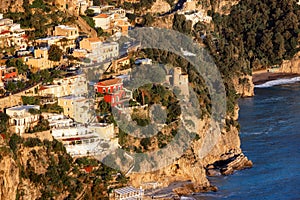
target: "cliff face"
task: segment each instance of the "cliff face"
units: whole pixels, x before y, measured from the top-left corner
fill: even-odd
[[[15,199],[18,195],[22,199],[38,199],[41,195],[39,188],[34,185],[30,180],[25,178],[21,178],[20,173],[20,166],[24,167],[24,170],[26,170],[27,163],[30,163],[33,168],[35,172],[40,174],[46,172],[46,168],[43,163],[47,163],[47,161],[44,150],[34,148],[37,152],[42,154],[38,157],[32,155],[31,151],[32,149],[24,148],[19,151],[20,160],[15,160],[12,153],[2,154],[2,158],[0,162],[0,199]],[[11,151],[6,147],[2,147],[7,149],[7,152]]]
[[[19,184],[20,180],[19,179],[19,170],[16,163],[13,159],[13,158],[8,155],[3,157],[2,158],[0,162],[0,199],[15,199],[17,192],[17,188]]]
[[[162,186],[167,186],[176,181],[192,181],[192,183],[180,188],[174,189],[175,192],[180,194],[210,190],[214,190],[207,178],[207,175],[211,175],[222,174],[227,175],[232,173],[236,170],[240,170],[252,166],[252,162],[247,159],[243,154],[240,147],[240,141],[238,129],[231,124],[228,131],[223,128],[221,132],[217,133],[219,136],[215,144],[207,153],[205,150],[209,142],[213,142],[213,138],[211,138],[208,124],[210,123],[210,119],[206,119],[199,122],[198,133],[200,135],[200,139],[192,143],[190,149],[176,161],[170,165],[154,172],[142,173],[134,173],[130,174],[131,185],[138,186],[148,182],[156,182]],[[238,114],[238,107],[237,105],[234,116],[237,120]]]
[[[235,87],[236,92],[243,97],[250,97],[254,96],[254,86],[252,78],[252,76],[249,75],[245,76],[237,77],[233,78],[233,83]]]
[[[171,11],[171,7],[170,4],[169,4],[164,0],[156,0],[152,6],[151,9],[148,10],[148,12],[153,13],[164,13],[169,11],[170,9]]]
[[[300,52],[298,52],[291,60],[287,60],[283,61],[283,62],[280,67],[279,72],[286,73],[296,73],[300,74]]]

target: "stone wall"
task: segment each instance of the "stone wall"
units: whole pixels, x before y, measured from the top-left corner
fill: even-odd
[[[23,91],[6,97],[0,98],[0,111],[2,111],[6,108],[13,107],[13,106],[22,105],[22,101],[21,97],[24,96],[36,96],[37,94],[35,92],[36,89],[34,88],[37,88],[41,85],[39,84],[28,89]]]

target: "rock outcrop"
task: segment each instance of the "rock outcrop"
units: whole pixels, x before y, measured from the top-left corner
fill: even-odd
[[[300,52],[299,52],[290,60],[284,60],[280,67],[279,72],[286,73],[291,73],[291,74],[295,73],[296,74],[300,74]]]
[[[171,10],[171,8],[170,4],[169,4],[164,0],[156,0],[152,6],[148,11],[148,12],[153,13],[165,13]]]
[[[19,169],[14,159],[8,154],[9,155],[3,156],[2,157],[0,163],[0,199],[7,199],[9,200],[11,199],[14,200],[17,194],[17,189],[20,182],[19,175]]]
[[[222,129],[217,138],[210,138],[210,134],[212,134],[209,130],[209,119],[206,119],[199,131],[200,139],[192,142],[190,149],[185,152],[180,158],[170,165],[153,172],[141,173],[134,173],[130,174],[131,184],[138,187],[148,182],[156,182],[163,187],[168,187],[171,183],[181,181],[191,181],[191,182],[174,190],[177,194],[182,194],[205,191],[212,190],[216,190],[216,188],[211,185],[207,178],[207,175],[215,175],[222,174],[227,175],[232,173],[236,170],[247,168],[252,166],[252,162],[248,160],[246,156],[244,156],[240,148],[240,142],[238,129],[234,126],[230,126],[229,131]],[[208,143],[216,143],[210,147],[212,148],[207,147]],[[210,148],[207,151],[206,148]]]
[[[236,93],[242,96],[240,97],[250,97],[254,96],[254,86],[252,78],[252,76],[248,75],[244,76],[238,77],[233,78],[233,83],[235,87]]]

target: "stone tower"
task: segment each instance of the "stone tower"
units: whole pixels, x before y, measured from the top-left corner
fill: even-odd
[[[189,96],[189,92],[188,83],[189,85],[188,79],[188,75],[185,73],[183,73],[181,68],[180,67],[176,67],[173,69],[173,73],[172,84],[174,87],[178,87],[181,91],[181,95],[184,95],[185,97]]]

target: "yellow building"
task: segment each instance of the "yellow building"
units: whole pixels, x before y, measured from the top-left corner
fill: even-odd
[[[59,46],[62,50],[66,51],[67,48],[75,48],[75,38],[69,38],[65,36],[49,36],[51,37],[41,38],[36,40],[37,45],[45,47],[50,47],[51,45],[55,45]]]
[[[64,36],[68,38],[69,39],[75,39],[79,36],[79,32],[77,27],[73,27],[64,25],[58,25],[60,26],[55,26],[54,28],[53,35],[56,36]]]
[[[35,72],[39,70],[41,70],[48,69],[53,67],[53,62],[49,60],[48,59],[48,49],[46,48],[39,48],[41,49],[36,49],[34,52],[34,57],[25,57],[25,62],[29,67],[31,71]]]
[[[102,40],[98,38],[85,38],[81,41],[80,42],[80,47],[81,49],[85,49],[91,52],[94,50],[99,49],[100,49],[102,42]]]
[[[90,111],[92,110],[90,100],[85,98],[86,97],[72,96],[66,96],[64,97],[58,98],[58,105],[62,107],[64,111],[64,115],[74,119],[74,121],[81,123],[86,123],[91,119],[92,115],[92,114]]]

